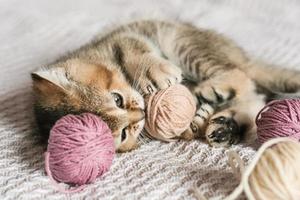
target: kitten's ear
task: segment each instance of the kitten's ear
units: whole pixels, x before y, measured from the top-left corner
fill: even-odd
[[[62,68],[54,68],[50,69],[42,69],[38,71],[31,73],[31,76],[34,83],[33,85],[36,90],[44,94],[48,94],[63,93],[70,84],[70,82],[67,77],[65,70]]]

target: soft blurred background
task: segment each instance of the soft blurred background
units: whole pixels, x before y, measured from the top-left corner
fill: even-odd
[[[31,85],[29,73],[36,68],[45,65],[66,52],[76,48],[87,42],[98,32],[105,31],[106,27],[135,19],[142,18],[176,19],[190,22],[200,27],[211,28],[228,36],[234,40],[252,56],[268,62],[288,67],[300,67],[300,1],[296,0],[154,0],[44,0],[0,0],[0,181],[0,199],[67,199],[65,195],[58,193],[50,183],[44,172],[43,147],[37,144],[33,133],[35,128],[32,112],[32,100]],[[117,156],[111,169],[105,176],[86,188],[83,192],[71,196],[72,199],[194,199],[194,195],[188,191],[196,185],[211,199],[221,199],[232,190],[238,183],[232,175],[226,163],[225,149],[213,149],[198,141],[165,144],[158,142],[152,142],[135,151]],[[246,161],[252,159],[254,148],[238,145],[234,147]]]

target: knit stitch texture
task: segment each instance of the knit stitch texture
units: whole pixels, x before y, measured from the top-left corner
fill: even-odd
[[[66,52],[75,49],[89,41],[98,31],[105,30],[105,26],[131,18],[156,13],[171,18],[179,18],[193,23],[197,26],[214,29],[230,37],[246,50],[250,55],[278,65],[295,67],[300,65],[300,2],[296,0],[225,0],[221,1],[201,0],[155,0],[151,1],[143,0],[81,0],[53,0],[49,1],[29,0],[25,1],[9,0],[1,0],[0,7],[0,150],[0,198],[5,200],[28,199],[49,199],[53,200],[69,199],[65,194],[57,192],[45,174],[43,153],[46,147],[37,144],[36,131],[32,110],[32,94],[30,77],[29,73],[36,68],[51,62]],[[230,170],[225,153],[227,149],[219,148],[215,149],[199,141],[165,143],[153,141],[132,152],[117,155],[110,170],[106,175],[87,187],[84,191],[70,196],[70,199],[119,199],[152,199],[156,200],[165,199],[194,199],[193,193],[188,191],[196,185],[202,190],[204,195],[212,200],[221,199],[235,188],[238,184]],[[255,153],[253,146],[237,145],[233,147],[246,162],[250,161]]]

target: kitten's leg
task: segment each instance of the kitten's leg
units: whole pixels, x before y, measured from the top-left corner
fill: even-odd
[[[248,140],[255,135],[255,131],[254,120],[256,115],[260,108],[262,108],[264,104],[263,96],[256,94],[254,84],[250,79],[246,77],[244,73],[238,70],[233,70],[204,82],[191,89],[197,97],[200,107],[189,129],[185,131],[182,137],[185,139],[190,139],[200,137],[205,137],[210,144],[214,146],[226,146],[238,142],[241,138],[242,132],[247,132],[244,139]]]
[[[205,131],[205,136],[207,140],[210,145],[218,147],[223,146],[229,146],[237,143],[241,140],[244,142],[253,142],[256,137],[256,131],[255,118],[260,109],[264,106],[264,100],[260,95],[255,98],[244,101],[236,101],[234,105],[229,108],[219,112],[212,116],[208,123],[207,127]]]
[[[291,69],[270,65],[260,62],[250,62],[244,65],[244,70],[248,76],[255,80],[262,92],[271,92],[271,99],[276,97],[276,93],[274,97],[273,96],[272,92],[278,92],[280,98],[280,93],[287,93],[286,98],[293,93],[298,93],[298,98],[300,91],[300,70]]]
[[[240,131],[240,127],[237,122],[234,118],[235,114],[232,110],[228,109],[218,113],[212,117],[213,118],[209,120],[207,128],[205,132],[205,136],[207,140],[210,145],[218,147],[219,146],[228,146],[234,144],[236,144],[241,138]]]
[[[229,107],[223,110],[218,111],[218,108],[212,106],[208,104],[203,104],[198,110],[190,127],[182,134],[182,138],[188,140],[196,138],[205,138],[210,145],[218,147],[223,146],[229,146],[237,143],[241,140],[244,142],[253,142],[256,137],[256,126],[254,121],[256,116],[259,111],[264,105],[264,101],[263,97],[253,93],[253,96],[248,96],[248,100],[234,99],[232,103],[228,105]]]
[[[138,79],[139,85],[144,94],[147,93],[151,93],[161,89],[164,89],[174,84],[179,83],[182,81],[182,73],[181,69],[169,61],[153,53],[149,53],[142,56],[140,66],[144,66],[146,70],[140,70],[142,71],[141,75]]]
[[[237,91],[225,82],[223,85],[213,84],[212,80],[203,84],[191,90],[194,94],[198,101],[199,107],[189,128],[183,133],[182,138],[185,139],[201,138],[199,137],[206,138],[206,130],[209,125],[209,121],[214,114],[221,110],[226,108],[230,106],[232,99],[234,99]]]
[[[180,83],[182,79],[182,70],[174,64],[168,60],[162,57],[159,53],[155,51],[152,44],[140,38],[134,37],[124,34],[119,39],[114,46],[115,57],[116,62],[119,66],[125,75],[127,80],[131,83],[133,87],[143,94],[153,93],[157,90],[164,89],[168,87],[173,84]]]
[[[195,86],[190,86],[190,90],[194,95],[196,97],[199,109],[198,109],[190,126],[188,130],[183,133],[182,138],[187,139],[191,139],[195,138],[204,137],[205,139],[205,131],[208,125],[209,119],[217,112],[225,108],[229,107],[232,99],[236,98],[236,93],[240,90],[234,84],[230,84],[230,81],[221,80],[222,76],[225,80],[227,78],[224,73],[223,75],[219,77],[215,77],[209,80],[199,84]]]
[[[256,115],[264,105],[264,97],[256,93],[254,82],[250,79],[242,72],[238,70],[235,70],[228,73],[224,73],[217,78],[208,81],[195,88],[195,94],[198,95],[199,102],[208,102],[213,105],[216,111],[209,121],[205,131],[205,136],[209,144],[213,146],[228,146],[232,144],[235,144],[242,139],[247,142],[252,140],[256,137],[255,131],[256,129],[254,121]]]
[[[205,138],[205,131],[208,124],[208,121],[214,113],[214,109],[211,105],[207,104],[202,104],[198,110],[197,110],[192,122],[191,123],[189,127],[181,136],[182,139],[189,140],[197,138]]]
[[[257,94],[254,82],[245,75],[242,71],[236,70],[232,70],[205,82],[194,88],[194,92],[200,103],[209,103],[215,109],[215,113],[208,122],[205,131],[205,136],[208,142],[213,146],[228,146],[237,143],[242,139],[245,141],[252,141],[255,136],[255,131],[256,129],[254,121],[256,115],[264,105],[264,96]]]

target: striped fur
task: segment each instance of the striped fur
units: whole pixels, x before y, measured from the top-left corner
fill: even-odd
[[[274,95],[289,92],[297,92],[300,86],[300,72],[276,68],[262,64],[255,63],[232,41],[213,31],[197,28],[189,24],[174,22],[152,21],[148,20],[127,24],[118,28],[106,35],[97,37],[94,41],[46,66],[32,73],[36,98],[36,108],[37,120],[41,128],[47,133],[55,120],[66,113],[92,112],[102,117],[112,128],[118,150],[123,151],[131,150],[137,146],[136,141],[144,125],[144,98],[148,94],[167,87],[172,84],[183,82],[195,96],[199,108],[189,129],[183,133],[182,138],[189,139],[204,137],[213,146],[227,146],[241,140],[255,137],[255,131],[254,118],[259,109],[264,105],[269,94]]]

